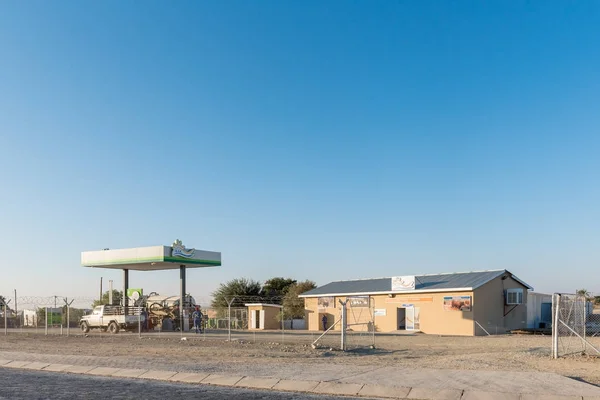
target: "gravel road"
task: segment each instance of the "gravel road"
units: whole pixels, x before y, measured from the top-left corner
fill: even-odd
[[[224,399],[245,399],[286,400],[290,399],[313,400],[347,400],[349,397],[321,396],[282,392],[253,390],[201,385],[163,383],[165,382],[121,379],[45,372],[14,370],[6,368],[0,368],[2,383],[0,387],[0,400],[64,400],[69,399],[102,400],[111,399],[115,400],[128,399],[161,400],[170,398],[211,400]]]

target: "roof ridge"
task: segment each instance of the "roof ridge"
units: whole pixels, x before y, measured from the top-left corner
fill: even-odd
[[[465,274],[472,273],[476,273],[499,272],[503,272],[508,271],[505,269],[496,269],[492,270],[478,270],[472,271],[450,272],[435,273],[414,275],[416,277],[430,276],[447,275]],[[385,277],[365,278],[349,279],[332,281],[329,283],[344,282],[354,282],[370,280],[385,279],[390,279],[395,276],[387,276]],[[412,275],[394,275],[397,276],[414,276]]]

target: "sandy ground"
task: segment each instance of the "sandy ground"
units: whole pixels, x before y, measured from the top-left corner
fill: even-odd
[[[354,350],[347,352],[333,351],[328,347],[338,343],[335,337],[325,342],[326,348],[312,349],[309,344],[314,337],[309,335],[287,335],[283,341],[278,334],[248,336],[238,335],[238,340],[226,341],[227,335],[202,337],[191,335],[184,342],[179,335],[166,336],[147,335],[140,339],[133,334],[74,336],[48,336],[29,334],[0,335],[0,358],[16,359],[36,355],[46,355],[50,361],[60,360],[72,364],[82,364],[93,361],[104,360],[106,365],[133,368],[149,367],[178,370],[193,370],[199,364],[222,372],[233,366],[245,368],[249,370],[265,368],[276,369],[278,364],[292,363],[316,369],[321,365],[359,366],[384,367],[388,366],[461,370],[478,370],[533,371],[552,372],[600,386],[600,358],[592,356],[572,356],[555,360],[551,359],[551,336],[510,335],[483,337],[445,337],[422,335],[379,336],[375,338],[376,349],[367,348],[372,338],[365,336],[350,336],[349,343]],[[600,349],[600,338],[593,338],[597,344]]]

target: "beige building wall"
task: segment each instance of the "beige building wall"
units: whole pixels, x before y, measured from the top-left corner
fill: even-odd
[[[307,330],[320,331],[324,331],[323,326],[322,317],[327,315],[327,328],[331,327],[340,317],[340,309],[334,306],[339,298],[335,298],[334,302],[330,303],[330,307],[326,307],[318,308],[318,298],[305,298],[305,306],[307,326]],[[339,329],[337,326],[333,329]]]
[[[387,295],[383,295],[373,296],[375,310],[381,309],[385,309],[386,316],[375,316],[375,326],[376,332],[388,332],[398,330],[398,308],[403,308],[403,304],[412,304],[418,314],[419,325],[418,327],[421,332],[429,334],[460,335],[470,336],[474,334],[473,321],[473,311],[447,311],[444,307],[444,296],[469,296],[473,299],[473,292],[441,292],[439,293],[411,294],[397,294],[391,298]]]
[[[527,288],[523,285],[515,280],[507,273],[507,279],[503,280],[499,277],[489,282],[475,290],[475,301],[477,305],[474,309],[476,321],[491,334],[501,334],[514,329],[526,328],[527,324]],[[523,288],[523,304],[515,306],[514,305],[506,306],[505,303],[504,293],[505,289],[512,289],[515,288]],[[476,335],[485,335],[486,333],[480,327],[476,327]]]
[[[274,330],[281,329],[281,322],[278,321],[278,316],[282,310],[278,307],[276,307],[261,305],[254,305],[252,306],[248,306],[248,330],[261,330],[261,328],[257,328],[254,326],[252,326],[252,314],[258,311],[260,316],[260,311],[264,311],[264,330]]]
[[[376,332],[390,332],[398,330],[398,309],[410,304],[415,308],[419,322],[415,329],[427,334],[472,336],[477,335],[486,335],[485,331],[476,325],[475,320],[491,334],[502,333],[527,326],[527,288],[507,274],[507,278],[503,280],[499,277],[472,291],[416,293],[411,292],[391,295],[385,294],[369,296],[369,307],[347,307],[349,329],[356,331],[367,331],[373,318]],[[329,303],[330,307],[318,307],[318,298],[305,298],[307,330],[322,331],[322,315],[328,315],[328,327],[340,317],[339,300],[346,301],[347,296],[342,296]],[[444,296],[471,296],[471,311],[449,311],[444,306]],[[505,306],[504,289],[522,288],[524,304],[513,306]],[[340,330],[339,324],[333,329]]]
[[[349,328],[355,331],[365,331],[369,329],[373,318],[376,332],[390,332],[398,330],[398,308],[403,308],[408,304],[412,304],[418,317],[419,323],[415,328],[427,334],[474,335],[473,318],[473,311],[445,311],[444,306],[444,296],[470,296],[473,302],[473,292],[444,292],[442,293],[430,293],[420,294],[416,293],[398,294],[391,297],[386,294],[382,295],[369,296],[370,307],[347,307],[347,316]],[[339,300],[346,301],[347,296],[335,297],[335,303],[338,307],[318,308],[318,298],[305,298],[306,315],[308,324],[306,329],[314,331],[323,331],[322,317],[325,313],[328,317],[328,327],[340,318]],[[375,310],[386,315],[371,317]],[[339,324],[334,327],[334,331],[340,329]]]

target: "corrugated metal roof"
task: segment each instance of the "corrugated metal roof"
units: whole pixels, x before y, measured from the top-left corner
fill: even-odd
[[[505,273],[511,273],[505,270],[495,270],[493,271],[487,271],[423,275],[415,276],[415,291],[436,291],[460,289],[467,289],[472,290],[480,286]],[[301,297],[307,297],[325,295],[338,295],[368,293],[391,293],[391,277],[389,278],[382,278],[355,280],[341,281],[332,282],[302,294]]]

